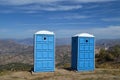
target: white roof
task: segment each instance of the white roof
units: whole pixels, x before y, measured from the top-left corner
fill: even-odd
[[[91,34],[85,33],[80,33],[82,34],[77,34],[73,36],[84,37],[95,37]]]
[[[46,30],[42,30],[35,33],[36,34],[45,34],[54,35],[54,32],[51,32]]]

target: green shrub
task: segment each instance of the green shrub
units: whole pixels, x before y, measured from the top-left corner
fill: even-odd
[[[120,64],[120,46],[118,45],[111,47],[107,50],[103,49],[100,50],[99,54],[96,55],[96,65],[95,63],[97,69],[98,68],[120,68],[119,66]]]
[[[120,46],[118,45],[111,47],[107,50],[103,49],[102,48],[97,56],[97,58],[98,60],[96,61],[101,62],[114,61],[115,61],[119,60],[120,56]]]

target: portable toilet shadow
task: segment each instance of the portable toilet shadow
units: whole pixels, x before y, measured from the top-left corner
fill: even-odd
[[[95,50],[94,36],[90,34],[86,33],[81,33],[83,34],[78,34],[72,37],[72,47],[71,60],[72,64],[71,62],[71,67],[73,70],[82,71],[94,71],[95,67],[95,55],[94,51],[95,53],[94,48]]]
[[[55,53],[54,55],[55,51],[55,46],[54,42],[55,44],[54,33],[53,32],[47,31],[39,31],[35,33],[34,38],[34,72],[53,72],[55,69]]]

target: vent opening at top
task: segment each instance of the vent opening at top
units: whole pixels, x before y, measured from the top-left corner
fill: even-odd
[[[88,40],[85,41],[88,42]]]
[[[46,37],[44,37],[44,40],[46,40]]]

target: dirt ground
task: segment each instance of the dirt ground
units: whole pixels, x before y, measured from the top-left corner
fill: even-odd
[[[93,72],[80,72],[72,71],[65,69],[56,69],[55,72],[51,72],[39,73],[35,74],[37,73],[31,74],[33,73],[25,71],[13,72],[6,72],[5,74],[1,75],[0,76],[0,80],[120,80],[120,69],[97,69]]]

